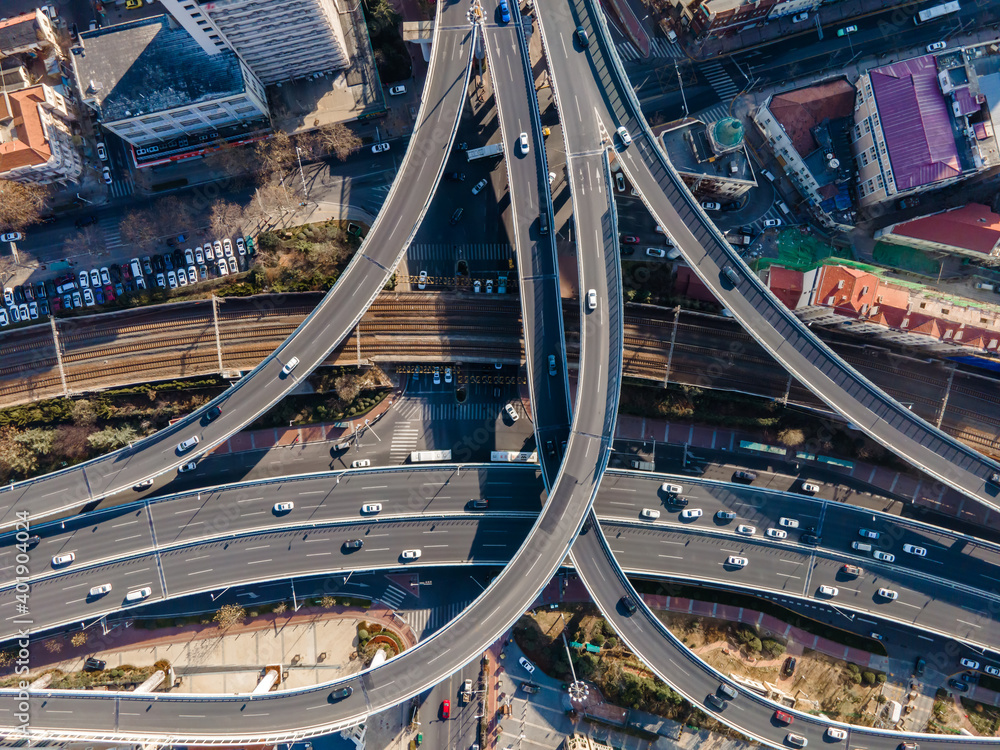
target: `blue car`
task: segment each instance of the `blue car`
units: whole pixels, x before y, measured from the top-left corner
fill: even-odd
[[[509,23],[511,19],[507,0],[500,0],[500,6],[501,18],[504,23]]]

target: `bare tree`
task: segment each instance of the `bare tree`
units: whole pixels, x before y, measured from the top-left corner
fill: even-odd
[[[294,147],[288,134],[278,130],[273,137],[265,141],[259,142],[255,148],[255,153],[260,163],[260,169],[265,174],[272,174],[286,170],[295,159]]]
[[[242,226],[244,219],[244,211],[240,205],[223,199],[217,199],[212,205],[210,216],[211,229],[215,234],[224,236],[229,235]]]
[[[329,153],[333,153],[339,161],[344,161],[355,151],[361,147],[362,141],[356,134],[340,122],[322,127],[317,131],[323,146]]]
[[[125,215],[119,226],[120,236],[126,243],[142,247],[152,243],[159,237],[158,228],[147,211],[132,211]]]
[[[215,145],[216,149],[206,154],[204,161],[212,169],[219,170],[232,179],[235,185],[245,184],[250,181],[250,176],[257,173],[261,167],[255,149],[246,145],[236,146],[228,144],[220,140]]]
[[[268,218],[294,208],[296,201],[293,194],[280,184],[274,182],[270,182],[257,189],[247,208],[246,216],[256,220]]]
[[[303,159],[315,159],[324,156],[327,152],[324,146],[321,134],[316,130],[311,130],[294,137],[294,145],[301,150],[301,155]]]
[[[215,614],[213,618],[220,628],[224,630],[241,623],[246,619],[247,615],[246,610],[241,606],[237,604],[228,604],[222,606]]]
[[[21,230],[33,223],[39,218],[48,191],[41,186],[30,184],[24,184],[0,179],[0,229]]]
[[[84,254],[94,254],[101,246],[101,232],[95,224],[82,229],[67,237],[63,242],[63,252],[68,257]]]
[[[196,215],[191,201],[183,199],[175,195],[160,198],[154,205],[152,211],[152,219],[157,225],[160,236],[174,234],[184,230],[191,230],[195,225]]]

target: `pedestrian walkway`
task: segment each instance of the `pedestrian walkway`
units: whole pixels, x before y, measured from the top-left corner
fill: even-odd
[[[506,260],[514,258],[511,246],[505,243],[477,243],[460,245],[448,244],[412,244],[407,251],[407,258],[411,261],[438,261],[449,260],[456,261],[460,259],[471,261],[494,260]]]
[[[706,123],[716,122],[730,115],[728,102],[720,102],[718,104],[695,113],[691,113],[691,116],[700,120]]]
[[[126,198],[132,195],[134,191],[135,185],[134,181],[130,174],[126,171],[122,170],[117,176],[118,178],[111,183],[108,187],[112,196],[116,198]]]
[[[113,251],[127,244],[121,239],[119,217],[110,215],[105,215],[99,219],[98,224],[102,231],[104,236],[104,243],[106,251]]]
[[[397,423],[393,430],[390,451],[390,461],[402,463],[406,461],[412,452],[416,450],[421,431],[414,427],[412,421],[404,420]]]
[[[739,93],[739,89],[721,63],[713,61],[699,66],[701,71],[721,100],[728,102]]]
[[[419,639],[423,640],[442,628],[461,613],[471,602],[471,599],[422,609],[408,609],[400,613],[413,632],[417,634]]]
[[[664,37],[651,39],[650,59],[681,59],[685,57],[685,53],[677,43],[673,43]],[[632,43],[626,41],[616,44],[616,49],[620,58],[626,62],[640,61],[645,59]]]
[[[502,405],[495,403],[426,403],[422,401],[408,399],[399,405],[398,412],[402,418],[412,420],[420,420],[426,422],[434,420],[463,421],[494,421],[501,415]],[[396,442],[394,436],[393,445]]]

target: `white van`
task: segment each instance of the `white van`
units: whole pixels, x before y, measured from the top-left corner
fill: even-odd
[[[89,590],[89,597],[96,597],[104,595],[108,593],[112,590],[112,584],[108,583],[102,585],[96,586]]]
[[[979,282],[975,284],[975,288],[986,291],[994,291],[995,289],[994,285],[989,283]]]
[[[872,551],[872,545],[867,543],[857,542],[852,542],[852,548],[857,551],[867,553]]]
[[[132,272],[133,278],[137,280],[142,278],[142,269],[138,258],[131,258],[130,261],[130,267]]]
[[[133,602],[143,600],[151,595],[151,587],[145,587],[137,590],[131,591],[126,595],[126,602]]]
[[[198,436],[193,436],[179,443],[176,449],[178,453],[183,453],[189,450],[198,444],[200,440]]]
[[[790,209],[784,201],[778,201],[777,205],[780,210],[787,216],[791,214]]]

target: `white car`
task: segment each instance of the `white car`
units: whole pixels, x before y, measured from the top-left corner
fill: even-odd
[[[768,228],[778,227],[781,223],[781,219],[772,218],[774,219],[765,219],[763,222],[763,227]]]
[[[519,136],[518,141],[518,145],[520,152],[522,156],[529,154],[529,148],[528,137],[526,132],[522,132]]]
[[[504,408],[506,415],[510,418],[511,422],[515,422],[519,420],[519,416],[514,408],[512,404],[507,404]]]
[[[940,41],[927,45],[926,50],[928,53],[946,49],[947,43],[943,41]]]
[[[89,307],[94,306],[96,302],[93,292],[90,288],[83,289],[83,294],[84,306]],[[27,308],[23,303],[21,306],[22,320],[27,318]]]
[[[370,503],[362,506],[361,512],[366,515],[377,514],[382,511],[382,504],[378,503]]]
[[[748,565],[748,559],[744,557],[738,556],[729,556],[726,560],[726,565],[734,567],[743,568]]]
[[[235,257],[229,257],[228,260],[229,269],[230,273],[234,274],[238,273],[238,266]]]
[[[380,153],[387,152],[390,148],[390,144],[386,142],[380,142],[372,146],[372,153]]]
[[[85,270],[81,270],[78,275],[79,285],[82,288],[80,289],[89,287],[90,283],[90,278],[88,272]]]
[[[646,249],[646,255],[650,257],[659,258],[664,258],[666,255],[666,250],[662,248],[653,248],[651,247]]]
[[[662,493],[669,495],[680,495],[683,491],[683,487],[679,485],[668,483],[662,483],[660,489]]]
[[[894,590],[882,587],[878,589],[878,595],[888,600],[896,600],[898,597],[898,593]]]
[[[185,287],[188,283],[188,279],[186,271],[182,269],[178,269],[176,273],[177,273],[177,280],[180,287]]]
[[[68,553],[57,555],[52,558],[51,563],[53,567],[58,567],[70,564],[75,560],[75,553]]]
[[[223,249],[224,254],[228,259],[234,256],[232,241],[228,238],[222,239]]]
[[[533,674],[535,668],[533,664],[524,657],[523,656],[519,658],[519,663],[529,674]]]
[[[486,187],[487,183],[487,179],[483,178],[472,188],[472,194],[476,195],[480,192]]]
[[[127,593],[126,597],[126,601],[130,602],[139,601],[149,597],[151,595],[152,591],[150,587],[144,587]]]
[[[213,243],[213,247],[215,252],[215,256],[218,260],[223,257],[223,246],[221,240],[215,240]]]
[[[961,658],[959,663],[963,666],[974,670],[978,670],[980,666],[979,662],[971,659],[965,658]]]
[[[737,526],[736,531],[737,533],[745,535],[750,536],[754,535],[756,531],[755,527],[751,525],[742,524]]]
[[[984,671],[991,675],[996,676],[1000,676],[1000,668],[991,665],[987,665],[983,667]]]
[[[282,375],[287,376],[296,368],[299,363],[298,357],[293,357],[282,367]]]
[[[185,260],[185,264],[190,265],[194,263],[194,252],[190,249],[185,249],[184,254]]]
[[[449,367],[445,367],[444,374],[444,379],[446,384],[452,383],[452,369],[449,365]]]
[[[112,590],[112,584],[107,583],[98,586],[92,587],[89,591],[89,597],[95,597],[102,596],[108,593]]]
[[[178,283],[176,274],[177,273],[173,270],[167,272],[167,278],[168,284],[170,289],[175,289],[178,287]]]
[[[246,255],[246,245],[244,241],[243,237],[237,237],[236,242],[236,246],[238,254],[242,256]]]
[[[101,161],[107,161],[108,157],[106,149],[105,144],[101,142],[97,142],[96,145],[97,155]]]
[[[422,290],[426,289],[428,277],[428,274],[426,270],[422,270],[419,274],[418,279],[418,289]]]
[[[23,237],[22,233],[16,232],[8,232],[0,235],[0,241],[7,242],[13,242],[20,241]]]
[[[0,307],[0,326],[5,326],[9,325],[9,322],[7,312]]]
[[[14,300],[13,291],[11,287],[5,287],[3,290],[3,297],[5,305],[10,306],[14,304]]]
[[[716,513],[716,519],[727,521],[732,520],[736,518],[736,513],[731,511],[725,511],[721,510]]]
[[[925,548],[910,544],[904,544],[903,547],[904,552],[918,556],[924,557],[928,554],[926,548]]]
[[[181,454],[189,450],[199,444],[200,440],[199,436],[195,435],[179,443],[176,448],[177,453]]]
[[[215,261],[215,255],[213,245],[210,243],[206,243],[204,246],[204,256],[207,261]]]
[[[799,23],[804,21],[809,18],[809,12],[802,12],[792,17],[792,23]]]
[[[619,126],[616,131],[617,134],[622,142],[623,146],[627,147],[631,144],[632,140],[630,135],[627,129],[623,126]]]
[[[201,246],[199,246],[194,249],[194,253],[195,261],[198,265],[205,263],[205,255],[203,250]]]
[[[389,88],[388,92],[390,96],[394,96],[403,95],[406,93],[406,89],[405,85],[399,84]]]
[[[694,519],[702,517],[703,513],[702,509],[686,509],[681,512],[680,517],[683,519]]]
[[[370,459],[361,459],[352,461],[351,468],[365,468],[370,467],[371,463]]]
[[[403,560],[415,560],[420,558],[421,554],[421,549],[411,549],[409,550],[404,550],[401,556]]]
[[[100,280],[103,285],[110,285],[111,283],[110,275],[108,267],[103,267],[99,269]]]
[[[91,269],[89,273],[90,281],[90,286],[94,288],[101,286],[101,277],[98,269]]]
[[[768,528],[765,532],[766,536],[777,539],[783,539],[787,538],[787,531],[780,529],[772,528]]]
[[[441,374],[440,367],[435,367],[433,373],[433,385],[440,385],[441,381]]]
[[[197,283],[198,279],[198,273],[193,265],[188,268],[187,272],[188,278],[188,283],[193,284]]]
[[[701,201],[701,207],[707,211],[717,211],[721,210],[721,204],[717,202],[709,201]]]
[[[884,552],[880,550],[876,550],[872,553],[874,558],[885,562],[890,563],[894,562],[895,558],[893,554]]]
[[[781,517],[779,520],[779,525],[788,528],[798,528],[800,524],[797,519],[785,517]]]
[[[836,597],[839,593],[839,589],[835,587],[827,585],[821,585],[818,590],[820,595],[831,597]]]
[[[280,513],[285,513],[291,511],[294,507],[294,503],[290,501],[276,503],[273,507],[273,512],[277,514]]]
[[[660,516],[660,511],[657,509],[644,508],[641,512],[641,517],[645,519],[652,520],[657,520]]]
[[[802,487],[802,491],[808,494],[815,494],[819,492],[821,488],[817,485],[812,483],[803,483],[801,487]]]
[[[481,292],[481,284],[480,280],[475,280],[473,283],[473,289],[474,293],[478,293],[477,294]]]
[[[590,289],[587,293],[587,301],[588,309],[592,310],[596,309],[597,305],[597,294],[595,289]]]
[[[226,262],[224,258],[217,259],[217,265],[218,271],[220,276],[227,276],[229,273],[228,268]]]
[[[109,167],[104,167],[102,171],[102,175],[105,183],[110,185],[113,181],[111,173]]]
[[[827,737],[833,740],[837,740],[837,741],[846,739],[847,735],[847,731],[846,730],[834,727],[827,727],[826,733]]]

